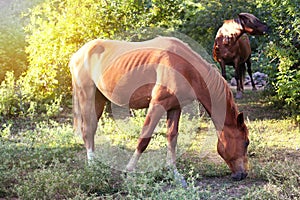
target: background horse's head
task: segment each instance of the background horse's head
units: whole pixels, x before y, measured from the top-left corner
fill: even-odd
[[[247,177],[248,173],[247,174],[248,169],[247,148],[249,144],[248,134],[248,130],[244,122],[244,118],[241,112],[237,117],[236,126],[225,126],[223,131],[219,132],[218,142],[217,149],[220,155],[225,161],[229,167],[231,169],[232,173],[231,177],[235,180],[241,180]]]
[[[258,18],[251,14],[247,13],[240,13],[238,16],[240,20],[242,26],[245,31],[246,32],[252,35],[262,35],[268,32],[268,27],[265,23],[261,22]]]

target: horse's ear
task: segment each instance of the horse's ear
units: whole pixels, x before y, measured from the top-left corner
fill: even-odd
[[[248,17],[246,16],[249,16],[244,13],[239,13],[241,14],[238,14],[239,19],[242,21],[247,19]]]
[[[240,14],[238,14],[239,19],[240,18],[243,18],[243,16],[241,12]]]
[[[242,112],[238,114],[237,119],[237,123],[238,127],[242,127],[244,124],[244,116]]]

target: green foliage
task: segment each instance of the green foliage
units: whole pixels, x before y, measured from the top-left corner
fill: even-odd
[[[20,14],[20,10],[13,3],[9,2],[2,3],[0,10],[0,42],[0,82],[4,79],[6,71],[16,71],[18,77],[26,68],[26,55],[24,51],[25,47],[25,41],[24,34],[22,30],[21,21],[16,15]]]
[[[4,116],[27,116],[32,118],[38,116],[36,115],[40,115],[43,117],[50,117],[57,116],[60,112],[62,110],[61,105],[63,95],[58,96],[60,97],[53,97],[52,99],[44,100],[46,99],[41,100],[36,97],[31,92],[31,88],[23,81],[24,77],[20,77],[17,81],[13,72],[8,71],[6,74],[5,80],[1,82],[0,89],[0,114]]]
[[[10,29],[15,29],[19,32],[13,35],[19,39],[11,38],[10,34],[1,34],[1,44],[0,52],[2,61],[1,64],[1,73],[6,71],[15,69],[15,77],[9,73],[0,88],[2,96],[0,100],[0,114],[17,116],[21,115],[33,117],[39,114],[50,116],[56,116],[61,110],[62,103],[68,104],[70,101],[62,101],[62,99],[70,99],[71,93],[71,79],[68,64],[71,55],[76,51],[85,43],[90,40],[97,38],[120,39],[134,40],[134,38],[140,38],[146,27],[162,27],[166,28],[176,26],[179,22],[179,16],[181,8],[181,0],[160,2],[162,1],[134,1],[130,0],[109,2],[104,0],[47,0],[32,8],[28,13],[23,15],[23,19],[17,18],[13,18],[18,26],[29,21],[25,28],[26,39],[27,45],[25,50],[25,40],[24,33],[19,27],[5,25],[2,28],[9,32]],[[30,3],[25,0],[21,5],[29,7],[40,1],[39,0]],[[26,9],[20,5],[16,12],[18,16]],[[11,5],[17,5],[17,0]],[[28,70],[21,76],[25,69]],[[29,55],[26,57],[25,51]]]
[[[1,1],[0,4],[0,66],[0,82],[4,80],[7,71],[14,71],[16,78],[26,71],[28,65],[27,58],[25,51],[26,42],[25,41],[25,35],[23,30],[23,26],[26,22],[26,19],[22,18],[21,17],[22,12],[27,12],[27,9],[33,6],[42,1],[43,0],[15,0],[11,1]]]
[[[83,44],[92,39],[99,38],[105,38],[114,39],[118,35],[134,33],[138,30],[147,27],[169,27],[176,23],[179,1],[166,2],[148,1],[133,1],[129,0],[125,1],[121,0],[112,2],[101,0],[48,0],[32,9],[28,16],[30,16],[30,22],[25,29],[28,35],[26,39],[29,45],[25,48],[29,59],[29,67],[24,81],[31,86],[31,92],[41,99],[50,98],[55,94],[70,93],[71,80],[68,65],[69,60],[72,54],[80,48]]]
[[[86,166],[79,169],[72,167],[72,161],[68,161],[64,163],[56,162],[52,164],[46,168],[37,169],[30,173],[28,175],[21,184],[17,185],[15,189],[19,197],[23,199],[58,199],[75,198],[73,197],[81,198],[91,196],[90,198],[94,196],[97,192],[106,193],[109,189],[109,183],[112,178],[110,169],[100,163],[91,167]]]
[[[197,1],[191,0],[184,3],[185,9],[185,14],[182,20],[182,25],[180,29],[181,32],[186,34],[191,37],[197,41],[211,54],[215,36],[219,28],[223,23],[224,20],[236,18],[240,12],[255,12],[256,3],[252,1],[230,0],[216,0],[212,1],[208,0]]]
[[[59,103],[61,99],[70,98],[71,91],[70,76],[68,65],[71,55],[89,40],[97,38],[122,39],[138,41],[151,38],[158,34],[171,35],[158,28],[165,28],[178,31],[191,37],[200,43],[207,52],[211,53],[215,35],[223,20],[234,18],[239,12],[249,12],[254,14],[269,25],[273,32],[267,36],[251,38],[251,44],[254,55],[253,68],[268,73],[270,80],[271,94],[276,105],[284,105],[296,120],[299,120],[299,68],[299,4],[298,0],[286,1],[267,0],[243,1],[238,0],[230,1],[215,0],[211,1],[176,0],[172,1],[155,1],[145,0],[141,1],[129,0],[124,1],[86,0],[42,0],[28,1],[14,0],[13,3],[3,3],[1,15],[0,55],[0,81],[4,79],[6,71],[14,71],[15,78],[14,91],[7,92],[8,88],[7,82],[12,77],[8,77],[1,91],[7,90],[3,98],[6,111],[0,110],[1,114],[30,115],[42,113],[57,114],[60,109]],[[20,16],[28,8],[32,8],[28,11],[21,20]],[[25,24],[25,34],[21,27]],[[206,60],[213,61],[207,55]]]
[[[18,97],[16,93],[15,92],[15,80],[14,73],[12,72],[7,72],[6,75],[6,79],[1,83],[0,90],[0,114],[5,115],[11,115],[15,113],[17,109],[16,107],[18,103]]]
[[[300,195],[299,191],[300,169],[298,160],[299,156],[299,140],[297,127],[292,125],[290,120],[266,120],[248,121],[250,136],[249,156],[250,166],[249,176],[243,182],[235,182],[230,180],[230,172],[227,166],[216,153],[215,147],[216,143],[211,143],[201,137],[195,137],[193,142],[199,146],[203,143],[208,147],[204,157],[202,152],[193,148],[187,150],[177,161],[179,170],[186,179],[189,187],[183,188],[176,181],[172,172],[166,168],[160,168],[156,170],[143,173],[130,173],[124,174],[108,165],[100,159],[96,159],[92,165],[86,165],[86,153],[80,138],[74,137],[71,125],[67,123],[59,123],[51,120],[38,122],[34,120],[22,120],[21,125],[16,131],[15,122],[5,124],[0,131],[0,198],[41,199],[142,199],[227,199],[231,198],[244,199],[298,199]],[[195,122],[190,124],[190,119],[185,117],[181,120],[183,135],[188,128],[191,134],[195,133]],[[131,120],[137,122],[131,132],[140,129],[140,121],[145,118],[142,113],[137,112],[138,116]],[[124,136],[115,130],[112,140],[121,141]],[[102,155],[112,147],[107,144],[103,149],[96,152]],[[112,144],[117,148],[123,148],[121,142]],[[158,139],[167,142],[165,138],[154,137],[151,142]],[[110,160],[116,159],[113,154],[109,154]],[[155,158],[151,158],[149,165],[153,165]],[[106,120],[107,126],[114,122]],[[129,139],[136,143],[137,137]],[[108,134],[106,129],[101,134]]]
[[[299,80],[300,74],[300,39],[299,41],[300,33],[300,16],[299,9],[300,3],[296,0],[277,1],[273,0],[270,0],[261,2],[262,9],[269,15],[268,22],[272,30],[272,32],[268,39],[271,40],[265,49],[267,57],[274,62],[273,67],[269,68],[269,72],[271,79],[271,83],[273,86],[273,92],[275,92],[273,100],[277,105],[281,105],[288,110],[296,121],[300,122],[300,84]]]
[[[249,132],[251,132],[250,137],[249,155],[251,156],[252,166],[251,173],[255,174],[255,176],[265,180],[268,182],[268,187],[264,188],[270,190],[263,196],[270,197],[267,199],[296,199],[300,197],[299,183],[300,179],[300,166],[298,161],[300,140],[298,127],[292,124],[290,120],[268,120],[260,121],[250,122]]]

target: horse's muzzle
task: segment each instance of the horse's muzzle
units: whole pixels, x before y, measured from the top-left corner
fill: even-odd
[[[246,178],[248,174],[247,172],[235,172],[237,173],[233,173],[231,176],[232,179],[236,181],[238,181],[242,180]]]
[[[266,25],[266,27],[264,31],[263,30],[263,34],[268,34],[272,33],[272,31],[271,27],[270,27]]]

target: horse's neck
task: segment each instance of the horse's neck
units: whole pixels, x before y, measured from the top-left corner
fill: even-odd
[[[179,51],[181,56],[188,60],[188,64],[193,66],[192,69],[195,71],[189,71],[189,77],[192,77],[191,84],[196,94],[197,100],[204,106],[208,113],[211,117],[215,125],[217,130],[222,130],[225,125],[232,125],[236,120],[237,113],[237,109],[234,103],[232,93],[225,79],[221,75],[219,71],[212,65],[207,62],[200,56],[191,49],[186,45],[178,45],[177,47],[183,48]],[[192,68],[188,67],[187,66],[186,70]]]
[[[238,19],[226,20],[223,25],[219,30],[217,36],[217,38],[222,38],[223,41],[224,39],[224,38],[230,41],[230,43],[235,43],[245,32],[241,23],[239,19],[237,18]]]
[[[233,100],[233,96],[230,89],[227,85],[226,81],[222,78],[217,70],[212,67],[206,74],[199,74],[199,79],[203,80],[206,84],[198,84],[197,92],[198,99],[205,108],[209,115],[212,119],[217,130],[221,131],[225,125],[232,125],[236,120],[237,113],[237,109],[235,104]]]

